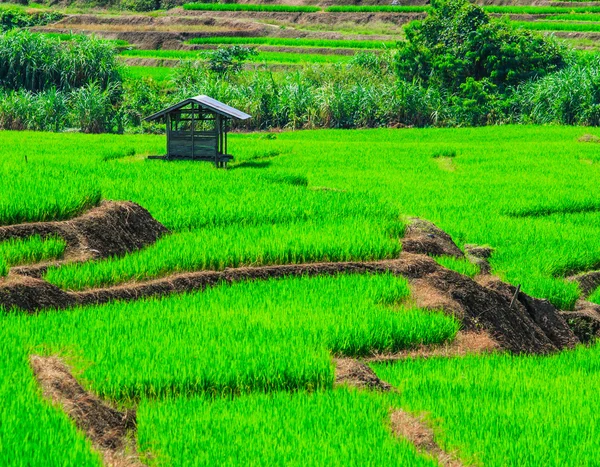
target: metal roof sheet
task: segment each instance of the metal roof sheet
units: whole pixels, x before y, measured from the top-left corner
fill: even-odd
[[[192,103],[197,103],[204,108],[229,118],[233,118],[239,120],[245,120],[252,117],[248,114],[210,97],[205,95],[199,95],[182,101],[174,105],[143,119],[147,121],[155,120],[173,111]]]

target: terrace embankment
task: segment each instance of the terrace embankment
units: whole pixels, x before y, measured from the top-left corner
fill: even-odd
[[[61,407],[74,422],[78,428],[86,433],[95,448],[102,456],[105,464],[112,467],[134,467],[142,465],[137,456],[135,449],[136,414],[134,410],[119,411],[111,407],[97,397],[87,391],[79,384],[63,361],[56,357],[43,357],[34,355],[29,359],[35,376],[43,391],[45,397]]]
[[[161,236],[170,232],[164,226],[154,219],[146,209],[132,202],[126,202],[104,201],[98,206],[80,216],[67,221],[61,221],[29,223],[0,227],[0,241],[12,239],[24,239],[34,235],[38,235],[43,238],[54,236],[62,237],[67,243],[64,261],[85,261],[90,259],[121,255],[144,247],[153,243]],[[13,268],[10,273],[27,276],[39,277],[49,265],[57,265],[53,263]]]
[[[264,37],[268,36],[290,38],[335,39],[348,38],[344,34],[334,31],[312,31],[297,29],[293,26],[314,25],[330,26],[354,24],[365,25],[372,23],[400,26],[413,20],[424,18],[424,13],[331,13],[327,12],[311,13],[302,13],[242,11],[190,11],[175,8],[163,16],[134,15],[114,16],[102,14],[79,14],[67,15],[59,21],[45,26],[32,28],[37,31],[67,34],[72,33],[93,34],[101,38],[123,40],[139,48],[152,50],[185,49],[191,48],[184,42],[193,38],[216,37]],[[396,38],[388,35],[355,35],[357,40],[386,41]],[[276,23],[282,26],[289,25],[290,27],[281,28],[269,23]]]
[[[65,291],[41,279],[22,275],[37,269],[18,269],[0,282],[0,305],[7,310],[16,309],[32,312],[49,308],[67,308],[79,305],[101,304],[115,300],[130,300],[203,289],[225,283],[297,276],[335,275],[340,273],[373,274],[390,272],[407,278],[410,282],[415,304],[426,309],[443,310],[461,320],[464,331],[485,332],[502,348],[515,353],[532,353],[543,354],[574,346],[579,341],[559,312],[547,301],[533,298],[489,275],[480,276],[475,280],[443,267],[427,255],[463,257],[463,253],[454,243],[449,235],[427,221],[411,219],[403,243],[403,252],[399,259],[367,262],[318,263],[231,268],[220,271],[202,271],[173,275],[149,281],[78,292]],[[148,245],[168,231],[146,211],[135,203],[105,202],[99,207],[71,221],[16,225],[0,228],[0,239],[38,235],[61,235],[67,240],[71,253],[86,258],[118,255]]]

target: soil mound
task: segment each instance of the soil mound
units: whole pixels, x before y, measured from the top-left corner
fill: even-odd
[[[33,235],[38,235],[42,237],[59,236],[65,239],[67,243],[66,257],[87,259],[121,255],[144,247],[153,243],[160,237],[169,232],[166,228],[152,217],[147,210],[133,202],[126,202],[104,201],[97,207],[80,216],[66,221],[29,223],[0,227],[0,241],[16,238],[26,238]]]
[[[349,358],[334,358],[335,370],[335,385],[347,385],[363,389],[363,388],[374,389],[382,391],[390,391],[393,387],[386,382],[382,381],[369,366],[355,359]]]
[[[438,256],[452,256],[458,258],[463,258],[464,254],[456,245],[450,236],[445,232],[440,229],[434,224],[428,221],[417,218],[410,218],[406,229],[405,236],[402,240],[403,251],[410,253],[424,254]]]
[[[588,272],[572,276],[566,279],[577,282],[582,292],[582,295],[585,297],[589,296],[596,288],[600,287],[600,271],[590,271]]]
[[[574,311],[566,311],[561,314],[580,341],[584,343],[590,343],[600,337],[600,305],[595,304],[584,300],[579,300],[576,304]]]
[[[4,309],[5,311],[20,310],[28,312],[32,312],[38,310],[56,308],[67,308],[75,306],[77,303],[76,297],[45,281],[40,279],[29,277],[12,275],[5,279],[0,279],[0,312]]]
[[[85,391],[72,375],[69,369],[59,358],[49,357],[31,356],[30,361],[36,378],[42,389],[45,396],[56,404],[60,405],[63,409],[76,424],[78,428],[84,431],[91,440],[95,448],[103,454],[105,462],[109,465],[122,467],[142,465],[137,460],[134,454],[125,455],[125,448],[134,449],[127,440],[127,435],[136,430],[136,415],[134,410],[122,412],[118,411],[107,405],[97,397]]]
[[[597,136],[590,134],[585,134],[579,138],[578,141],[581,142],[589,142],[598,143],[600,142],[600,138]]]
[[[488,260],[493,252],[493,248],[489,247],[473,245],[465,245],[465,255],[468,260],[472,263],[478,266],[480,270],[480,274],[486,275],[491,273],[491,266]]]

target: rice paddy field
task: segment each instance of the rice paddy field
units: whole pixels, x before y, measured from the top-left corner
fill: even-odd
[[[84,389],[119,411],[136,410],[136,422],[126,452],[134,466],[280,465],[303,466],[598,466],[600,347],[594,342],[549,356],[504,353],[420,358],[420,351],[459,343],[464,330],[458,317],[446,309],[419,308],[409,279],[389,273],[298,276],[216,283],[206,289],[93,305],[76,305],[29,314],[2,306],[4,284],[41,282],[71,296],[98,293],[104,288],[123,289],[197,273],[278,265],[396,260],[402,253],[402,239],[412,216],[429,220],[449,234],[462,251],[468,244],[491,247],[491,274],[536,298],[547,299],[560,310],[574,310],[584,294],[572,275],[600,270],[600,132],[597,127],[521,126],[470,128],[275,131],[229,134],[229,152],[236,156],[225,171],[206,163],[147,159],[165,153],[165,135],[0,132],[0,229],[13,224],[69,220],[111,200],[133,201],[170,231],[154,243],[121,255],[72,262],[66,240],[56,236],[0,241],[0,466],[116,466],[61,406],[47,399],[32,368],[31,355],[60,357]],[[278,80],[302,66],[349,62],[356,53],[385,51],[404,39],[403,27],[426,16],[430,6],[296,4],[192,3],[146,13],[82,5],[14,7],[61,12],[65,18],[38,28],[65,41],[80,33],[109,38],[118,47],[126,85],[151,79],[168,91],[180,61],[197,60],[216,47],[246,46],[258,48],[247,64]],[[600,5],[485,5],[485,11],[525,29],[544,31],[585,50],[597,47]],[[395,390],[386,392],[336,383],[338,358],[361,360]],[[392,415],[402,409],[430,427],[434,441],[452,460],[442,458],[397,432]],[[434,256],[439,265],[475,279],[482,270],[477,264],[447,256]],[[36,277],[17,276],[16,270],[41,265]],[[585,299],[600,305],[600,287]],[[402,352],[415,352],[416,358],[394,359]]]
[[[218,284],[203,291],[26,314],[13,310],[0,313],[0,465],[103,465],[102,457],[60,407],[43,398],[28,361],[31,355],[61,356],[82,386],[120,409],[137,409],[136,450],[145,465],[444,465],[392,430],[390,415],[400,409],[422,417],[433,430],[436,443],[466,465],[594,465],[598,456],[597,435],[598,345],[582,346],[551,356],[521,356],[502,353],[370,363],[377,375],[398,389],[390,393],[335,385],[334,357],[363,358],[454,341],[462,325],[450,313],[419,309],[410,298],[411,286],[405,278],[388,274],[340,274],[331,276],[295,277]],[[227,171],[199,162],[149,160],[145,156],[165,152],[163,135],[96,135],[19,132],[0,132],[0,144],[4,189],[0,194],[0,225],[71,218],[104,200],[131,200],[143,206],[171,232],[146,248],[121,256],[49,267],[43,278],[62,289],[79,291],[133,283],[184,272],[256,265],[398,258],[408,216],[431,220],[451,235],[461,249],[466,244],[490,245],[492,273],[534,296],[548,299],[561,309],[570,310],[582,293],[566,276],[600,267],[598,182],[600,158],[597,143],[578,141],[585,134],[597,135],[595,128],[507,126],[455,129],[331,130],[230,134],[230,148],[236,158]],[[59,238],[0,242],[0,286],[14,266],[62,259],[66,243]],[[480,270],[464,260],[439,256],[438,263],[473,278]]]

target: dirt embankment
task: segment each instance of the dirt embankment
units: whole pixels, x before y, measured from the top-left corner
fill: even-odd
[[[532,353],[543,354],[574,346],[579,340],[558,310],[547,301],[533,298],[490,275],[480,275],[475,280],[444,268],[432,259],[431,255],[447,255],[461,258],[465,255],[454,243],[449,235],[427,221],[412,219],[407,229],[400,258],[393,260],[362,262],[319,263],[232,268],[221,271],[201,271],[174,275],[150,281],[70,293],[35,277],[28,277],[23,274],[39,275],[39,269],[34,268],[12,271],[8,278],[0,281],[0,305],[7,309],[19,309],[29,312],[51,308],[61,309],[79,305],[99,304],[117,300],[130,300],[205,289],[222,283],[299,276],[332,275],[341,273],[374,274],[389,272],[409,279],[415,304],[426,309],[443,310],[461,320],[465,332],[485,333],[503,349],[516,353]],[[0,228],[0,239],[21,238],[36,234],[43,235],[60,235],[68,241],[68,255],[85,259],[119,255],[141,248],[154,242],[168,231],[144,209],[134,203],[120,202],[106,202],[84,215],[69,221],[18,225]],[[490,249],[470,246],[467,257],[482,261],[489,255]]]
[[[45,397],[61,407],[74,422],[80,430],[84,431],[91,441],[95,449],[101,454],[106,465],[113,467],[136,467],[142,465],[137,456],[135,448],[136,414],[135,410],[118,411],[87,391],[79,384],[63,361],[56,357],[43,357],[33,355],[30,359],[32,369]]]

